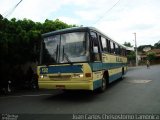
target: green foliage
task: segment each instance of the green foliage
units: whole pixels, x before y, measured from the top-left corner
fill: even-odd
[[[154,48],[159,49],[160,49],[160,41],[154,44]]]
[[[147,59],[151,61],[155,59],[156,55],[156,53],[154,52],[151,52],[147,53]]]
[[[127,47],[133,47],[133,44],[132,46],[130,42],[125,42],[123,45]]]
[[[16,20],[16,18],[11,18],[13,19],[9,20],[0,15],[0,56],[1,54],[0,65],[1,65],[4,63],[12,65],[16,65],[25,63],[29,61],[38,61],[40,52],[40,48],[41,34],[52,31],[66,28],[73,27],[76,25],[69,25],[57,19],[55,21],[46,19],[47,20],[43,23],[37,22],[33,22],[32,20],[26,19],[20,20]]]
[[[128,51],[127,53],[127,57],[128,61],[132,61],[135,60],[135,52],[133,51]],[[133,47],[133,44],[132,46],[130,42],[125,42],[123,45],[127,47]]]
[[[135,60],[136,56],[134,51],[130,51],[127,55],[128,60],[130,61]]]

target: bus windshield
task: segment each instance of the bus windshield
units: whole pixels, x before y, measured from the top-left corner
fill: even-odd
[[[89,51],[86,37],[86,33],[84,32],[71,32],[73,33],[68,33],[56,35],[51,36],[44,38],[43,47],[43,51],[42,64],[46,64],[61,63],[66,63],[79,62],[83,62],[88,61],[89,55],[88,56]]]

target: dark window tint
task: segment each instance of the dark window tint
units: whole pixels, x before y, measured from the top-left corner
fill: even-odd
[[[101,40],[103,51],[107,52],[108,51],[107,42],[105,38],[101,37]]]
[[[98,53],[99,44],[98,41],[97,34],[94,32],[89,33],[91,34],[91,38],[93,51]]]
[[[92,57],[92,60],[96,61],[100,61],[101,60],[100,57],[101,59],[99,52],[100,54],[100,46],[97,35],[95,32],[92,32],[90,33],[91,37],[91,44],[92,42],[91,47],[93,54],[91,57]]]
[[[115,52],[118,56],[119,52],[119,48],[117,44],[115,44]]]
[[[111,40],[110,43],[111,53],[115,53],[115,46],[113,42]]]

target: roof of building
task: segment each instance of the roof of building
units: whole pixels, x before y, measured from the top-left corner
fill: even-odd
[[[156,53],[156,57],[160,57],[160,49],[154,49],[147,51],[146,54],[140,54],[142,55],[140,55],[142,59],[143,58],[147,57],[147,54],[146,56],[147,53],[154,52]]]
[[[134,47],[131,47],[123,46],[127,49],[125,50],[134,51]]]
[[[154,53],[159,54],[160,53],[160,49],[153,49],[146,52],[156,52]]]

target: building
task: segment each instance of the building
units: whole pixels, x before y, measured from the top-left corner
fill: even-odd
[[[153,64],[160,64],[160,49],[153,49],[149,50],[140,54],[140,58],[142,62],[143,60],[143,62],[147,60],[147,54],[151,53],[155,53],[155,58],[150,62]]]

